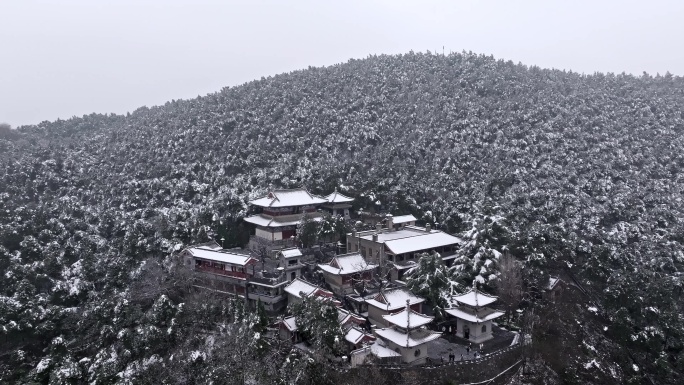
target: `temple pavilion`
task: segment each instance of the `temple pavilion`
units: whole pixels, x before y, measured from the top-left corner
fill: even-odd
[[[333,193],[324,198],[328,201],[321,206],[334,216],[340,215],[346,218],[350,218],[350,211],[352,207],[352,203],[354,199],[346,196],[338,192],[336,187]]]
[[[492,308],[488,306],[496,302],[498,298],[484,293],[478,290],[475,284],[472,289],[464,294],[453,296],[452,301],[458,303],[457,307],[445,309],[445,312],[454,317],[456,322],[455,328],[456,330],[455,334],[460,337],[478,343],[486,341],[493,338],[492,331],[492,326],[493,320],[505,314],[504,312]]]
[[[389,348],[400,354],[403,362],[412,365],[417,365],[424,364],[428,356],[428,347],[430,342],[440,337],[441,333],[435,332],[428,329],[424,326],[432,322],[433,318],[422,314],[415,311],[410,308],[410,301],[407,301],[405,309],[397,313],[382,316],[391,326],[387,328],[379,329],[374,330],[375,334],[385,342]]]
[[[422,304],[426,300],[417,296],[405,288],[396,288],[388,290],[382,290],[372,298],[364,300],[368,307],[368,315],[369,321],[378,327],[390,326],[384,316],[392,314],[401,311],[407,301],[410,303],[410,308],[419,313],[422,311]]]

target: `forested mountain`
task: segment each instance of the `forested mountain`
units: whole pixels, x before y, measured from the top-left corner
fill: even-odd
[[[174,267],[170,252],[217,234],[233,246],[246,243],[241,222],[248,201],[270,188],[304,186],[316,193],[329,193],[336,185],[347,195],[360,197],[362,206],[415,215],[449,232],[469,234],[473,254],[505,250],[544,274],[569,267],[598,306],[594,322],[584,306],[570,322],[602,327],[572,336],[575,347],[550,366],[567,383],[673,383],[684,374],[682,288],[684,252],[684,78],[672,76],[590,75],[531,67],[471,53],[443,55],[412,53],[396,56],[374,56],[324,68],[313,68],[261,79],[196,99],[171,101],[162,106],[141,108],[125,116],[91,114],[0,133],[0,382],[68,383],[78,377],[94,383],[137,382],[235,381],[245,367],[267,371],[258,379],[266,384],[277,371],[281,378],[317,379],[309,369],[305,377],[295,362],[247,336],[249,354],[236,354],[229,342],[264,322],[235,305],[226,307],[183,290],[189,279]],[[198,331],[227,327],[226,341],[210,342]],[[263,362],[288,362],[271,370],[257,365],[264,354],[273,355]],[[554,338],[566,338],[571,331],[561,329]]]

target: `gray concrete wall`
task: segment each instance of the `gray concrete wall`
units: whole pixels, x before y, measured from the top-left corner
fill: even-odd
[[[373,322],[380,328],[383,328],[387,326],[387,322],[382,318],[382,315],[384,315],[388,314],[388,312],[378,308],[374,306],[369,305],[368,308],[368,318]]]
[[[496,376],[515,365],[519,365],[521,357],[521,348],[519,344],[476,360],[466,361],[458,361],[453,364],[441,364],[417,366],[391,366],[363,365],[337,373],[335,383],[354,385],[366,385],[370,383],[374,385],[426,385],[451,383],[452,384],[461,384],[476,383],[490,380],[497,377],[491,384],[504,384],[516,371],[517,366],[498,377]]]
[[[337,294],[342,295],[346,294],[344,286],[342,282],[342,277],[338,275],[334,275],[324,271],[323,273],[324,279],[333,290]]]

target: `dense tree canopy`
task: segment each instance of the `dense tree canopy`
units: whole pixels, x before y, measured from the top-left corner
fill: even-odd
[[[444,309],[452,305],[450,299],[451,296],[459,293],[459,289],[464,289],[455,281],[453,272],[445,266],[439,253],[422,253],[419,258],[417,266],[413,267],[407,271],[405,281],[408,289],[419,296],[427,300],[428,304],[432,306],[434,314],[438,317],[445,317]]]
[[[295,320],[298,331],[307,342],[316,349],[321,350],[327,353],[339,353],[344,342],[344,334],[338,320],[338,312],[336,306],[331,299],[314,296],[304,296],[300,302],[289,304],[288,307],[289,312],[296,317]]]

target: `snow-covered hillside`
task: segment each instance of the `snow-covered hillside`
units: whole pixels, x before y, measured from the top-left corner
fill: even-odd
[[[247,232],[241,221],[248,200],[259,196],[270,187],[304,186],[314,193],[329,192],[339,185],[344,195],[370,197],[365,206],[413,214],[443,230],[469,236],[470,242],[459,263],[485,284],[495,272],[489,266],[504,249],[539,270],[569,266],[600,305],[598,311],[611,322],[604,337],[610,344],[596,356],[610,356],[615,381],[651,379],[655,383],[671,383],[684,374],[681,272],[684,268],[684,78],[670,76],[588,75],[525,66],[470,53],[443,55],[411,53],[397,56],[374,56],[324,68],[312,68],[262,79],[191,100],[171,101],[162,106],[140,108],[126,116],[96,114],[26,127],[0,137],[0,342],[0,381],[46,381],[54,376],[86,375],[104,382],[141,372],[163,375],[162,364],[192,370],[192,363],[204,358],[191,352],[211,350],[207,341],[192,339],[181,330],[194,322],[219,319],[227,310],[189,305],[166,255],[184,245],[214,236],[230,245],[245,244]],[[590,365],[583,359],[563,370],[581,382],[604,381],[591,372],[604,364]],[[631,356],[610,353],[626,348]],[[576,353],[593,357],[589,348]]]

